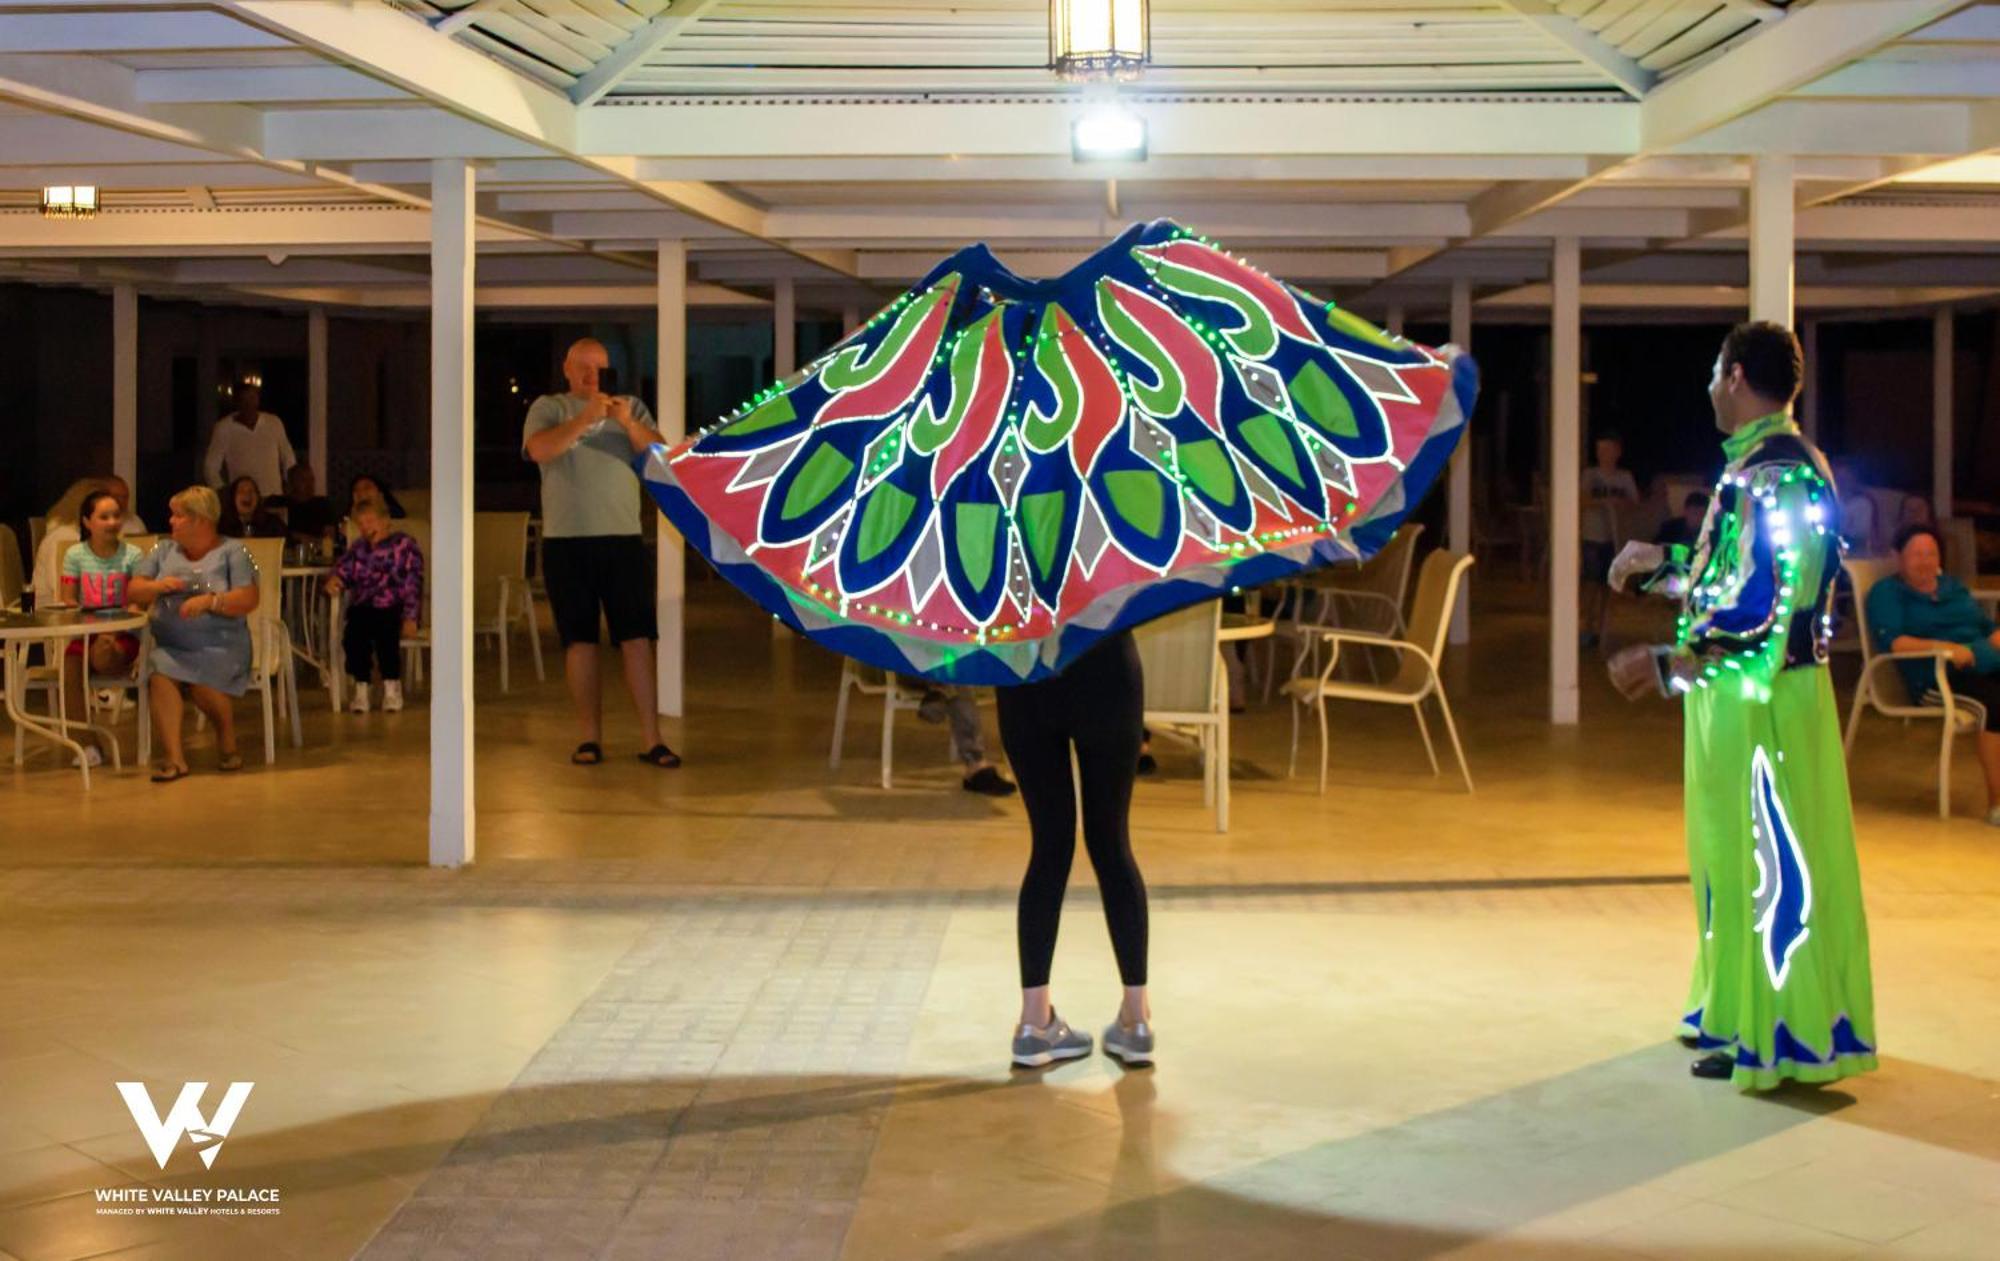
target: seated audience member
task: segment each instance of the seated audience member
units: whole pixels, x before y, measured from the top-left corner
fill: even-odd
[[[337,535],[340,516],[329,498],[318,493],[315,472],[310,464],[301,463],[293,466],[287,475],[286,494],[281,498],[286,510],[287,533],[292,542],[300,544],[318,544]]]
[[[139,549],[122,537],[123,516],[115,494],[106,488],[87,493],[79,509],[86,538],[68,548],[61,563],[61,600],[86,612],[121,611],[126,606],[128,579],[142,558]],[[121,632],[68,640],[62,669],[68,714],[74,719],[84,715],[86,674],[117,675],[131,672],[141,644],[138,636]],[[86,746],[85,756],[91,766],[102,765],[103,755],[96,743]]]
[[[152,778],[157,783],[170,783],[190,773],[183,746],[184,701],[191,701],[216,727],[220,771],[237,771],[244,765],[237,748],[233,701],[249,687],[253,656],[248,618],[256,611],[260,599],[256,567],[243,543],[223,537],[219,531],[220,499],[211,488],[195,485],[170,499],[170,533],[135,569],[127,587],[130,601],[152,607],[149,697],[153,721],[162,752]]]
[[[1898,573],[1876,582],[1867,599],[1868,624],[1878,650],[1888,652],[1944,652],[1949,658],[1944,674],[1954,695],[1973,699],[1985,707],[1985,725],[1977,740],[1988,793],[1987,823],[2000,827],[2000,631],[1960,581],[1942,571],[1942,541],[1934,527],[1919,523],[1900,530],[1895,541]],[[1897,663],[1912,696],[1933,704],[1941,700],[1933,661],[1911,660]]]
[[[105,487],[116,499],[123,518],[122,531],[124,535],[141,535],[151,533],[140,516],[131,509],[132,492],[128,483],[121,477],[115,474],[101,479]]]
[[[1653,541],[1658,544],[1692,546],[1698,538],[1702,524],[1710,502],[1710,494],[1696,490],[1685,497],[1679,515],[1668,519],[1661,524]]]
[[[236,478],[229,486],[222,519],[219,524],[220,533],[229,538],[282,538],[288,533],[286,521],[265,506],[254,478],[246,475]]]
[[[1901,501],[1898,512],[1897,531],[1916,525],[1936,525],[1930,502],[1922,495],[1905,495]]]
[[[368,474],[358,474],[351,481],[347,513],[350,521],[355,507],[365,500],[372,499],[384,505],[391,519],[404,519],[407,515],[403,507],[393,494],[386,490],[378,479]]]
[[[924,689],[918,715],[923,722],[948,724],[952,754],[965,770],[961,785],[966,791],[997,797],[1012,796],[1017,787],[1002,776],[986,755],[982,722],[974,689],[966,687],[919,683]]]
[[[1869,494],[1858,464],[1852,461],[1836,461],[1833,465],[1836,492],[1839,498],[1842,537],[1850,553],[1862,556],[1876,555],[1878,551],[1877,537],[1882,529],[1874,499]]]
[[[350,516],[358,533],[325,583],[328,594],[348,593],[342,639],[347,673],[354,688],[349,712],[364,715],[370,710],[369,686],[374,667],[379,667],[382,679],[382,710],[393,713],[402,709],[400,639],[417,636],[422,608],[424,569],[422,553],[412,536],[392,530],[385,506],[376,498],[359,500]]]
[[[85,477],[72,482],[46,514],[43,537],[35,552],[31,582],[37,604],[53,606],[61,603],[61,565],[69,549],[82,538],[79,526],[82,501],[87,495],[105,488],[105,478]]]

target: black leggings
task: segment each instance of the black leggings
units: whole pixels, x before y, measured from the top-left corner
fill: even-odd
[[[1148,918],[1145,888],[1130,846],[1129,817],[1143,718],[1142,674],[1137,649],[1130,633],[1120,633],[1095,646],[1060,675],[1038,683],[997,689],[999,730],[1030,819],[1032,851],[1018,900],[1017,931],[1023,989],[1048,985],[1062,905],[1075,850],[1076,794],[1069,749],[1074,742],[1081,779],[1084,839],[1098,882],[1123,985],[1146,985]]]
[[[383,681],[398,681],[401,676],[401,658],[400,643],[402,620],[401,605],[385,609],[353,604],[346,610],[343,640],[348,677],[357,684],[365,687],[371,679],[373,666],[378,662]]]

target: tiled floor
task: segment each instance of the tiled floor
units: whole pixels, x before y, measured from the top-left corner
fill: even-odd
[[[2000,834],[1974,821],[1976,767],[1963,759],[1957,819],[1934,817],[1928,734],[1877,721],[1864,733],[1857,792],[1885,1062],[1881,1073],[1840,1088],[1752,1098],[1688,1078],[1669,1023],[1684,986],[1692,911],[1681,873],[1677,715],[1668,705],[1625,707],[1588,670],[1584,725],[1560,732],[1541,722],[1544,658],[1523,591],[1481,589],[1478,644],[1450,665],[1480,793],[1432,779],[1405,713],[1338,711],[1332,790],[1284,778],[1289,722],[1280,708],[1238,718],[1234,831],[1216,836],[1184,752],[1139,790],[1134,829],[1151,890],[1160,1067],[1126,1075],[1099,1058],[1024,1077],[1003,1064],[1015,996],[1011,892],[1026,850],[1020,807],[958,792],[938,732],[904,720],[896,791],[875,788],[875,726],[858,721],[841,771],[825,769],[834,661],[699,586],[691,717],[671,736],[690,764],[671,775],[639,766],[629,718],[613,722],[610,765],[571,769],[560,681],[499,693],[482,675],[478,864],[456,873],[424,869],[424,711],[335,719],[309,697],[307,748],[225,780],[208,772],[167,788],[109,775],[87,799],[46,756],[0,782],[0,1259],[415,1258],[1296,1258],[1995,1258],[2000,1249]],[[144,1080],[162,1109],[185,1081],[257,1083],[210,1171],[184,1142],[162,1172],[113,1086]],[[1058,1005],[1087,1027],[1112,1014],[1117,978],[1082,863],[1057,963]],[[260,1217],[100,1215],[100,1190],[277,1187],[283,1213]]]

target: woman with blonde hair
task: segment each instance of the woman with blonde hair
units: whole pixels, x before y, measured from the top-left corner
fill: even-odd
[[[244,765],[237,748],[233,703],[249,686],[253,647],[247,620],[259,604],[258,574],[250,554],[240,542],[222,537],[218,527],[223,508],[214,489],[195,485],[170,499],[170,534],[138,566],[129,582],[128,597],[136,604],[153,606],[149,698],[162,755],[152,777],[155,783],[170,783],[189,774],[182,741],[184,696],[209,718],[217,732],[220,771],[236,771]]]
[[[79,524],[82,502],[89,494],[107,488],[103,478],[93,476],[76,479],[46,513],[44,534],[35,554],[32,583],[38,606],[54,606],[62,603],[61,574],[62,561],[70,548],[83,538]]]

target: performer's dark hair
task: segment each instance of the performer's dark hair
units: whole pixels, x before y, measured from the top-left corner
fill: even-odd
[[[1722,365],[1725,372],[1733,365],[1741,365],[1747,383],[1759,395],[1789,405],[1799,393],[1803,377],[1803,351],[1795,335],[1786,327],[1768,320],[1737,324],[1726,337],[1721,352]]]
[[[1920,535],[1928,535],[1937,546],[1941,555],[1945,545],[1940,533],[1932,524],[1919,522],[1902,526],[1893,537],[1893,548],[1899,555],[1912,539]]]

